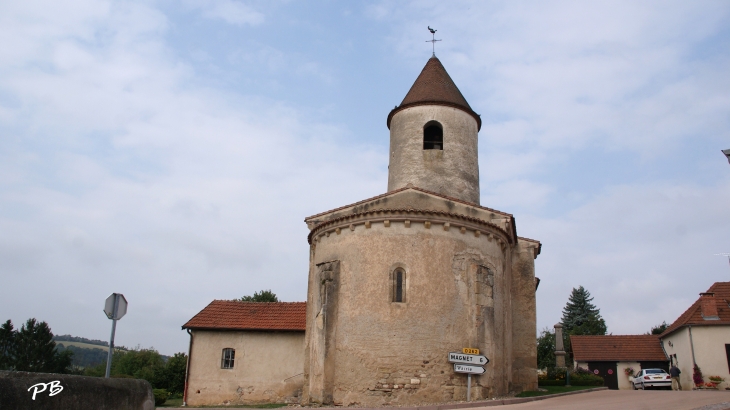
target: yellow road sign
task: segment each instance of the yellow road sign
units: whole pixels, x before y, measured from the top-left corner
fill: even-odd
[[[479,355],[480,352],[479,349],[473,348],[463,348],[462,351],[462,353],[467,354]]]

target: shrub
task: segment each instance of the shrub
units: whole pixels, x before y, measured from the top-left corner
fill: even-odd
[[[545,373],[538,376],[539,379],[548,380],[565,380],[566,376],[566,369],[562,368],[548,367]]]
[[[566,384],[565,380],[544,380],[538,379],[538,386],[565,386]]]
[[[573,380],[571,377],[571,385],[574,386],[603,386],[604,384],[603,378],[602,378],[598,376],[594,376],[598,379],[583,379]]]
[[[154,389],[153,392],[154,397],[156,406],[159,406],[165,403],[169,395],[168,391],[164,389]]]
[[[704,384],[703,376],[699,367],[695,364],[693,370],[693,381],[697,387]]]
[[[604,385],[604,379],[601,377],[591,372],[590,370],[578,367],[575,371],[571,373],[571,385],[580,386],[600,386]]]

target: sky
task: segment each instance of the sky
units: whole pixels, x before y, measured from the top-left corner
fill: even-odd
[[[158,0],[113,2],[104,0],[22,1],[0,0],[0,321],[11,319],[17,328],[30,317],[47,322],[54,333],[108,340],[111,324],[102,311],[107,295],[122,292],[130,303],[127,315],[117,324],[116,345],[157,349],[165,355],[188,350],[188,336],[180,327],[213,299],[233,299],[269,288],[284,301],[305,301],[309,251],[304,217],[386,192],[389,142],[386,114],[399,104],[431,55],[429,26],[437,28],[436,54],[483,123],[479,136],[481,204],[515,215],[519,235],[540,240],[544,246],[536,261],[538,330],[556,324],[573,288],[585,286],[613,334],[642,334],[664,321],[671,323],[713,282],[730,280],[729,259],[714,254],[730,252],[730,165],[720,150],[730,148],[730,4],[726,1],[316,1]]]

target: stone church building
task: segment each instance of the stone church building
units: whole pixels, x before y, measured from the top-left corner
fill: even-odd
[[[536,357],[536,320],[534,260],[542,248],[539,241],[518,237],[513,215],[479,205],[478,132],[482,123],[436,57],[431,57],[400,105],[393,109],[386,118],[390,133],[388,193],[306,218],[309,229],[310,259],[305,341],[303,403],[378,405],[466,400],[466,375],[454,373],[447,354],[465,347],[477,348],[491,360],[484,375],[473,378],[472,399],[492,397],[537,388]]]
[[[310,258],[303,350],[300,403],[368,406],[413,404],[466,400],[466,375],[454,373],[453,365],[448,362],[448,353],[474,347],[490,359],[484,375],[472,377],[472,401],[537,388],[535,291],[539,282],[534,273],[534,261],[542,248],[539,241],[518,237],[513,215],[480,205],[478,157],[478,135],[482,120],[472,109],[437,58],[431,57],[402,102],[386,117],[390,136],[388,190],[385,194],[308,217]],[[195,363],[195,352],[191,349],[190,360]]]

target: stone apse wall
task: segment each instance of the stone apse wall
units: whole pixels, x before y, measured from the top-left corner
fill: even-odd
[[[472,378],[472,399],[487,398],[536,387],[534,254],[537,244],[530,242],[513,243],[507,230],[477,219],[442,212],[405,210],[391,211],[380,209],[345,218],[316,231],[311,248],[303,402],[331,403],[341,405],[412,404],[466,399],[466,375],[454,373],[446,355],[463,347],[476,347],[490,359],[486,374]],[[405,271],[405,303],[392,302],[392,274],[398,267]]]

